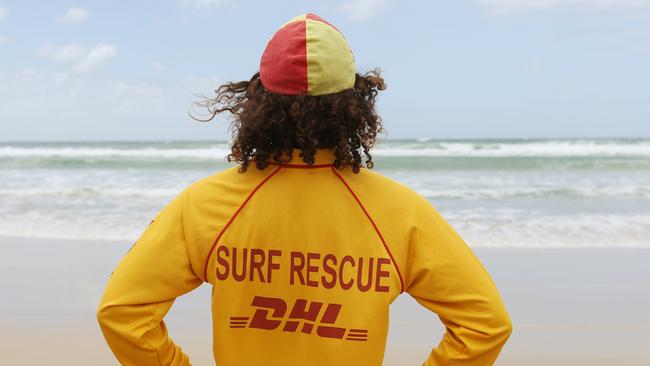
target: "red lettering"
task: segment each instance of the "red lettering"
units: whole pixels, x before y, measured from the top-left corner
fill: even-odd
[[[349,290],[355,287],[362,292],[374,291],[379,292],[390,292],[390,282],[385,280],[391,276],[388,267],[392,262],[390,258],[344,256],[340,258],[331,253],[327,253],[291,251],[287,269],[281,265],[282,251],[257,248],[242,248],[218,246],[215,253],[216,263],[216,279],[222,281],[231,277],[236,281],[257,281],[263,283],[271,283],[273,271],[289,270],[289,284],[306,286],[316,288],[332,289],[338,286],[344,290]]]
[[[286,303],[282,299],[258,296],[255,296],[252,302],[252,306],[262,308],[255,311],[249,327],[254,328],[272,330],[276,328],[281,324],[282,320],[276,320],[268,319],[269,310],[273,310],[272,316],[276,318],[281,318],[285,315],[287,307]]]
[[[237,248],[233,248],[232,255],[232,277],[237,281],[243,281],[246,277],[247,268],[246,261],[247,263],[248,249],[244,248],[240,251],[242,252],[241,269],[241,273],[238,273],[237,268],[237,252],[238,252]]]
[[[263,275],[262,270],[263,265],[264,267],[265,259],[265,252],[261,249],[253,248],[251,250],[250,271],[249,280],[253,282],[255,275],[256,270],[261,282],[266,282]]]
[[[350,263],[350,267],[354,267],[355,263],[354,258],[348,255],[345,255],[341,261],[341,262],[339,270],[339,278],[340,284],[342,289],[347,290],[349,289],[354,285],[354,280],[351,276],[349,281],[345,282],[343,278],[344,269],[345,267],[345,263]]]
[[[281,255],[281,251],[279,250],[269,250],[268,253],[268,259],[267,276],[267,280],[270,284],[272,276],[272,271],[275,270],[279,270],[280,266],[279,263],[274,262],[274,258],[280,257]]]
[[[332,254],[328,254],[324,256],[323,263],[323,269],[326,274],[329,274],[330,278],[331,279],[327,280],[325,275],[321,276],[321,281],[324,288],[329,289],[333,288],[336,283],[336,276],[337,274],[335,268],[332,266],[336,266],[337,262],[336,257]],[[332,265],[328,265],[328,261],[332,263]]]
[[[296,332],[302,323],[301,333],[312,334],[316,325],[318,317],[323,307],[325,308],[316,328],[316,334],[321,337],[339,339],[344,339],[350,341],[367,341],[369,330],[360,328],[347,328],[335,326],[343,304],[330,304],[304,299],[296,299],[289,315],[284,323],[283,332]],[[287,307],[286,301],[278,298],[255,296],[251,305],[257,308],[249,324],[247,316],[230,316],[230,328],[255,328],[265,330],[276,330],[285,318]]]
[[[305,285],[305,280],[302,271],[305,265],[305,258],[303,253],[292,251],[290,256],[291,260],[290,273],[290,284],[293,285],[294,283],[294,275],[299,276],[300,284]],[[299,263],[296,263],[296,260],[299,260]]]
[[[364,270],[363,272],[364,257],[359,258],[357,276],[357,285],[359,290],[363,292],[367,292],[371,288],[372,284],[373,263],[374,259],[372,257],[368,259],[368,271],[367,269],[368,275],[367,281],[364,285],[363,280],[363,276]]]
[[[391,260],[387,258],[377,258],[377,271],[375,287],[375,291],[380,292],[389,292],[389,287],[381,284],[382,278],[389,278],[390,273],[381,269],[383,265],[391,264]]]
[[[292,319],[298,319],[315,322],[322,307],[323,303],[319,302],[312,302],[307,309],[308,300],[304,299],[297,299],[289,316]],[[296,331],[297,328],[300,322],[293,320],[288,320],[285,324],[283,331]],[[313,324],[304,322],[301,332],[308,334],[311,334],[313,328]]]
[[[223,256],[229,257],[229,251],[227,247],[223,246],[219,246],[216,252],[217,262],[217,266],[216,275],[217,279],[223,281],[228,277],[229,273],[229,264],[227,260]],[[219,271],[219,265],[222,265],[223,271]]]
[[[319,325],[317,329],[317,334],[322,337],[333,338],[343,338],[346,330],[345,328],[330,326]],[[341,304],[328,304],[328,305],[321,319],[321,323],[330,324],[335,324],[339,313],[342,306]]]
[[[311,253],[307,253],[307,264],[306,281],[306,285],[310,287],[318,287],[318,281],[314,280],[311,280],[311,274],[314,273],[318,273],[319,269],[319,266],[315,265],[313,265],[311,261],[320,259],[320,254],[318,253],[313,253],[309,252]]]

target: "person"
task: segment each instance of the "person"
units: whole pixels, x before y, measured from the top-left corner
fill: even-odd
[[[190,365],[189,357],[170,339],[163,319],[176,299],[205,283],[212,285],[213,351],[218,366],[248,365],[381,365],[387,337],[389,306],[403,292],[439,316],[447,331],[423,365],[492,365],[511,332],[511,322],[494,282],[464,241],[427,200],[406,186],[372,171],[373,161],[370,152],[378,133],[383,132],[382,121],[375,109],[376,95],[387,87],[378,70],[357,74],[354,57],[341,31],[312,13],[295,17],[280,27],[269,41],[260,61],[260,69],[250,80],[220,85],[214,98],[197,102],[210,111],[207,120],[227,111],[233,118],[233,144],[228,159],[238,165],[199,181],[184,190],[157,215],[111,275],[97,313],[103,335],[121,365]]]

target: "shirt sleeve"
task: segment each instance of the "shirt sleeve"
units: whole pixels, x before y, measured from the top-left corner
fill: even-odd
[[[427,202],[419,216],[420,223],[412,230],[406,281],[406,290],[417,302],[438,315],[445,327],[445,334],[438,346],[434,348],[423,365],[428,366],[486,366],[494,363],[502,347],[511,333],[512,325],[508,314],[494,283],[480,262],[463,240],[432,206]]]
[[[97,316],[101,329],[108,344],[118,360],[123,365],[143,366],[154,365],[190,365],[189,357],[169,338],[163,318],[172,306],[175,298],[198,287],[203,282],[193,271],[188,255],[183,227],[183,207],[186,194],[184,191],[161,211],[118,265],[109,280],[97,312]]]

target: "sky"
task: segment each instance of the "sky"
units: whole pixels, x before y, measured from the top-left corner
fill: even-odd
[[[62,1],[0,0],[0,141],[149,140],[227,140],[230,134],[226,117],[204,124],[187,117],[197,94],[211,95],[222,82],[247,80],[257,69],[265,44],[279,26],[295,15],[313,11],[338,27],[351,45],[359,73],[380,67],[389,87],[378,98],[378,109],[390,139],[415,138],[551,138],[574,137],[650,137],[650,0],[468,0],[446,1],[344,0],[316,1],[175,0],[157,1]]]

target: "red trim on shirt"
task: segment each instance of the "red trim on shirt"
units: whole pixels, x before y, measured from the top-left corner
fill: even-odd
[[[399,268],[390,249],[389,248],[382,234],[367,210],[359,198],[352,189],[345,179],[338,173],[334,167],[331,168],[334,173],[341,181],[352,195],[361,208],[368,219],[374,228],[379,237],[391,260],[397,272],[399,279],[401,288],[400,289],[400,293],[404,291],[404,282]]]
[[[289,168],[309,169],[316,168],[320,168],[333,167],[333,164],[310,164],[312,165],[306,164],[292,164],[282,163],[268,162],[268,164],[273,165],[278,165],[282,167]]]
[[[208,282],[207,281],[207,272],[209,261],[214,250],[218,242],[226,230],[234,220],[239,213],[249,201],[256,192],[273,176],[283,167],[279,165],[276,169],[265,178],[253,189],[242,203],[230,218],[220,231],[218,235],[212,245],[209,251],[205,261],[203,275],[204,273],[204,281]]]

